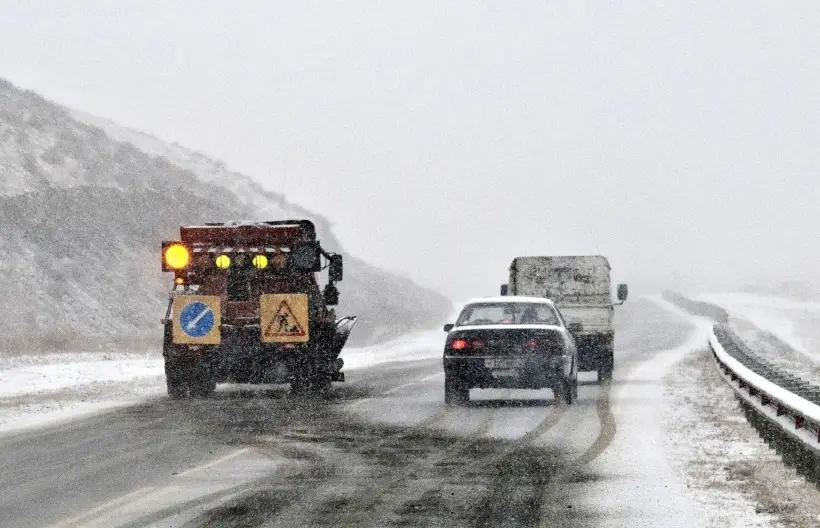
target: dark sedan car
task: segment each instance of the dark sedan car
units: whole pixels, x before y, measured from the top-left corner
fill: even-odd
[[[448,332],[444,351],[445,399],[446,404],[460,404],[468,402],[471,388],[553,389],[556,398],[568,404],[577,399],[577,352],[575,343],[559,312],[550,300],[542,298],[508,296],[472,300],[464,306],[455,324],[445,325],[444,330]]]

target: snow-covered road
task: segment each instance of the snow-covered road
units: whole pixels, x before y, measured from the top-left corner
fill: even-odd
[[[23,355],[0,357],[0,434],[63,422],[107,409],[134,404],[147,398],[161,397],[165,392],[164,363],[157,351],[140,353],[90,353],[86,352],[40,355]],[[437,329],[408,335],[384,344],[344,350],[345,370],[350,371],[388,362],[415,360],[438,356],[444,344],[444,334]]]
[[[706,322],[689,316],[659,300],[634,299],[618,312],[615,380],[610,388],[592,384],[593,374],[583,374],[579,401],[571,406],[555,405],[550,391],[474,391],[470,406],[454,408],[443,405],[440,353],[444,335],[440,330],[408,337],[391,344],[346,352],[348,383],[337,385],[330,403],[290,399],[281,388],[253,389],[221,385],[213,400],[177,402],[164,397],[160,360],[130,356],[94,361],[79,355],[68,361],[17,358],[2,367],[4,401],[46,401],[69,393],[103,405],[115,404],[114,392],[149,399],[142,403],[70,423],[0,437],[0,525],[114,526],[136,521],[134,525],[199,526],[265,522],[265,526],[314,526],[326,524],[327,519],[359,526],[413,525],[418,526],[778,526],[784,519],[799,527],[805,519],[778,507],[797,503],[816,492],[790,477],[736,410],[732,393],[713,372],[705,348]],[[778,489],[765,492],[763,477],[780,479]]]

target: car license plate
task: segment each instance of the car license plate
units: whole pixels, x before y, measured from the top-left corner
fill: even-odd
[[[523,367],[524,358],[510,357],[512,358],[489,358],[485,359],[485,367],[492,369],[518,369]]]

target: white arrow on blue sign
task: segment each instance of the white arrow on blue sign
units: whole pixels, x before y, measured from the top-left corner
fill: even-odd
[[[208,305],[202,302],[196,301],[184,306],[180,312],[179,319],[179,327],[189,336],[195,338],[200,338],[209,334],[214,329],[215,317],[213,311]]]

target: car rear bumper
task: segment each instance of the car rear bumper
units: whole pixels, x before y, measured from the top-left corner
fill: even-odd
[[[448,377],[454,377],[471,387],[480,388],[522,388],[531,389],[552,388],[561,380],[566,378],[565,374],[568,370],[569,356],[552,356],[548,357],[540,356],[445,356],[443,361],[445,373]],[[507,358],[520,358],[521,366],[516,368],[494,368],[488,367],[487,360],[509,359]]]

